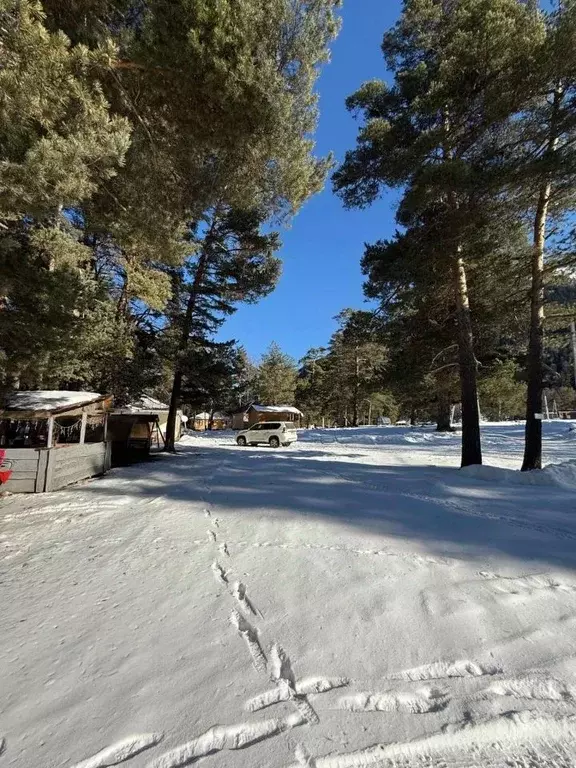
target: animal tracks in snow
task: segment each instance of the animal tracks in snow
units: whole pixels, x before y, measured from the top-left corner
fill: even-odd
[[[220,564],[216,561],[212,563],[211,569],[217,582],[223,585],[228,585],[228,579],[224,570]]]
[[[244,748],[270,737],[304,724],[304,720],[296,713],[287,717],[279,719],[275,718],[256,722],[225,726],[215,726],[194,739],[169,751],[152,761],[147,768],[179,768],[190,764],[207,755],[225,750],[236,750]]]
[[[296,709],[308,724],[315,724],[319,723],[319,718],[316,712],[308,700],[305,694],[299,694],[296,689],[295,684],[295,678],[292,669],[290,659],[281,646],[275,644],[271,650],[270,659],[270,670],[272,678],[276,681],[279,688],[286,692],[289,700],[292,701]]]
[[[228,557],[230,557],[230,553],[227,545],[224,541],[224,543],[220,544],[219,549],[222,554]]]
[[[410,692],[359,693],[341,698],[338,703],[338,708],[354,712],[401,712],[413,714],[421,714],[438,711],[445,708],[450,700],[446,691],[436,688],[424,688],[418,691]]]
[[[254,615],[262,615],[253,605],[247,596],[246,591],[246,586],[240,582],[235,582],[232,593],[239,604],[245,611]]]
[[[436,662],[405,670],[399,673],[391,675],[391,679],[398,679],[410,681],[418,681],[449,678],[456,678],[479,677],[487,675],[493,675],[501,673],[502,669],[495,665],[481,664],[477,662],[466,660],[451,662]]]
[[[163,733],[152,733],[150,734],[143,734],[127,738],[120,741],[113,745],[102,750],[93,756],[81,762],[74,765],[73,768],[104,768],[108,766],[115,766],[156,745],[163,739]]]
[[[479,575],[488,582],[489,587],[496,593],[507,594],[531,594],[543,590],[557,590],[565,592],[576,592],[576,584],[561,581],[547,574],[535,574],[518,577],[506,577],[490,572],[481,571]]]
[[[243,615],[238,610],[233,610],[230,617],[231,622],[245,641],[247,646],[255,668],[261,672],[266,672],[267,661],[259,640],[257,631]]]

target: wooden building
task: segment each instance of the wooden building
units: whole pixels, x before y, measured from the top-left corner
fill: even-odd
[[[243,409],[233,414],[232,419],[232,428],[236,430],[246,429],[257,423],[268,421],[282,421],[295,423],[297,427],[301,426],[302,412],[294,406],[283,405],[277,406],[267,406],[255,404],[250,404]]]
[[[211,430],[223,430],[231,428],[231,417],[223,412],[215,411],[212,415],[208,412],[203,412],[199,413],[194,416],[194,431],[203,431],[209,429],[211,425]]]
[[[164,447],[169,410],[169,406],[148,395],[144,395],[137,400],[122,408],[118,408],[111,412],[109,420],[109,430],[112,443],[112,464],[117,465],[146,458],[154,447],[159,449]],[[177,410],[175,434],[177,440],[181,438],[183,419],[182,411]]]
[[[7,396],[0,414],[0,490],[12,492],[37,492],[52,491],[86,478],[104,473],[110,468],[111,446],[107,436],[108,416],[113,398],[98,393],[71,391],[19,391]]]

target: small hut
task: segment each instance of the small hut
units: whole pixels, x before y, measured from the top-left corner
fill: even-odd
[[[169,406],[148,395],[144,395],[137,400],[122,408],[115,409],[110,415],[109,427],[112,444],[112,460],[114,465],[123,464],[142,459],[147,457],[154,446],[160,448],[164,446],[169,410]],[[176,440],[180,439],[182,431],[183,415],[179,409],[176,417],[175,434]]]
[[[212,415],[207,412],[203,412],[199,413],[194,416],[194,431],[203,431],[208,429],[211,427],[212,430],[222,430],[229,429],[231,425],[231,417],[220,411],[215,411]]]
[[[246,429],[257,423],[269,421],[282,421],[295,423],[297,427],[301,426],[302,412],[294,406],[285,405],[273,406],[268,406],[256,404],[250,404],[240,411],[233,414],[232,419],[232,428],[236,430]]]
[[[111,447],[107,437],[108,416],[112,403],[112,397],[96,393],[77,391],[19,391],[8,396],[0,413],[0,489],[12,492],[37,492],[52,491],[86,478],[106,472],[110,467]]]

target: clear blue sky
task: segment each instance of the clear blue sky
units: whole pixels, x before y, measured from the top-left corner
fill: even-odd
[[[346,211],[328,183],[323,192],[309,201],[294,220],[290,229],[282,233],[283,246],[280,255],[283,260],[283,276],[275,292],[255,306],[241,306],[222,328],[219,338],[234,338],[245,347],[251,357],[258,358],[274,340],[288,353],[298,359],[310,348],[325,345],[335,327],[333,318],[342,308],[363,306],[362,279],[359,264],[364,244],[392,234],[395,228],[393,197],[384,199],[365,211]],[[345,98],[359,87],[365,80],[386,77],[380,46],[383,33],[398,18],[402,0],[346,0],[342,11],[343,23],[340,35],[333,47],[331,63],[325,67],[318,84],[320,96],[320,120],[317,135],[317,153],[321,155],[333,151],[338,162],[354,146],[358,124],[345,108]]]

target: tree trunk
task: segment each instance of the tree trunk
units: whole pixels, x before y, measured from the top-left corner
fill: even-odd
[[[462,446],[461,467],[482,463],[482,459],[477,384],[477,365],[475,355],[467,284],[466,269],[461,253],[459,252],[455,262],[454,273],[457,313],[457,326],[462,416]]]
[[[416,411],[414,407],[415,406],[412,406],[410,416],[410,424],[411,428],[416,426]]]
[[[522,471],[540,469],[542,465],[542,417],[543,380],[544,316],[544,259],[546,222],[552,185],[548,184],[541,191],[536,213],[534,231],[534,244],[532,258],[532,277],[530,294],[531,304],[530,331],[527,362],[527,376],[528,380],[525,437],[525,447]]]
[[[544,311],[544,264],[546,227],[552,189],[551,179],[546,178],[540,191],[535,217],[534,226],[532,260],[532,277],[530,293],[531,308],[530,329],[527,363],[527,397],[524,457],[522,467],[522,472],[542,467],[542,409],[543,387]],[[545,154],[548,158],[554,155],[558,147],[558,126],[559,114],[564,94],[563,89],[559,83],[554,92],[548,140]]]
[[[174,452],[176,439],[175,432],[177,412],[180,404],[183,374],[181,368],[181,358],[186,351],[191,333],[194,313],[199,290],[202,284],[208,263],[208,253],[205,246],[199,258],[198,266],[190,292],[185,315],[174,375],[165,438],[165,451]]]
[[[353,404],[352,427],[358,427],[359,403],[360,375],[360,363],[358,351],[358,346],[355,346],[355,360],[354,381],[353,400]]]
[[[436,431],[441,432],[449,432],[453,431],[451,424],[451,406],[449,400],[441,396],[438,401],[437,416],[437,426]]]

